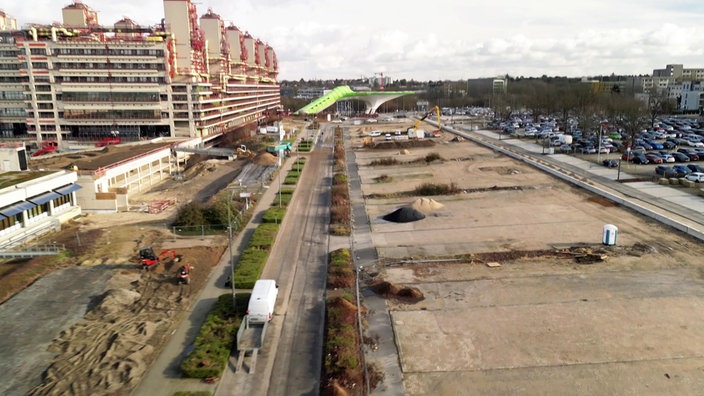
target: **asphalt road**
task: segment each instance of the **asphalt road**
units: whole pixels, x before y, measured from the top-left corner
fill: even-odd
[[[329,234],[328,235],[330,191],[332,164],[332,132],[324,132],[313,153],[300,155],[307,157],[305,170],[297,186],[294,198],[287,210],[287,215],[278,234],[277,240],[261,278],[276,279],[280,288],[274,319],[270,323],[264,345],[257,358],[254,372],[250,372],[248,364],[252,364],[251,358],[245,359],[245,369],[235,373],[233,363],[223,376],[217,389],[216,395],[266,395],[315,395],[319,394],[325,305],[324,300]]]

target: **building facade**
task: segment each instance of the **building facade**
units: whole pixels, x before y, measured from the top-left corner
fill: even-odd
[[[686,68],[680,64],[666,65],[665,69],[654,69],[652,75],[642,78],[642,86],[644,94],[656,91],[665,91],[677,84],[687,81],[704,81],[704,68]],[[678,94],[670,92],[670,96],[675,98]],[[676,90],[679,88],[673,88]]]
[[[97,13],[78,0],[62,10],[63,23],[46,26],[29,26],[20,30],[6,22],[0,34],[0,138],[24,138],[38,142],[72,140],[95,140],[117,136],[126,141],[162,136],[179,137],[207,137],[227,132],[260,119],[280,109],[279,86],[277,82],[278,66],[274,50],[268,45],[233,26],[225,27],[221,18],[210,10],[198,20],[196,6],[189,0],[164,0],[165,18],[156,26],[142,27],[125,17],[111,26],[100,26]]]
[[[77,204],[75,192],[81,188],[76,182],[77,176],[75,172],[60,171],[56,172],[7,172],[0,174],[0,249],[6,249],[18,246],[44,233],[55,230],[59,230],[61,223],[80,215],[81,209]]]

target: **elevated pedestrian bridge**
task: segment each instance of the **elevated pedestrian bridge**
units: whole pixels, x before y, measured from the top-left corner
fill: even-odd
[[[296,112],[298,114],[316,114],[326,109],[338,101],[343,100],[355,99],[363,101],[366,105],[365,114],[372,114],[376,112],[379,106],[388,101],[406,95],[414,94],[416,92],[410,91],[380,91],[358,92],[354,91],[348,86],[338,86],[326,94],[316,99]]]

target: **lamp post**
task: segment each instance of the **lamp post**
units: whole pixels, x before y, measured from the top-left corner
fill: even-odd
[[[282,206],[282,202],[281,181],[281,174],[283,170],[283,161],[281,161],[280,164],[279,173],[278,171],[278,176],[279,192],[278,190],[279,200],[278,205],[280,209]],[[279,154],[280,158],[284,156],[284,151],[280,149]]]
[[[230,282],[232,291],[233,305],[233,311],[236,315],[236,295],[234,263],[233,250],[233,245],[232,241],[233,237],[232,226],[231,203],[233,199],[236,189],[232,189],[227,206],[228,228],[228,239],[230,267]]]

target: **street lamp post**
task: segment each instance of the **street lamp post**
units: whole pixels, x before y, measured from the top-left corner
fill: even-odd
[[[233,248],[232,216],[231,215],[231,204],[236,190],[232,188],[229,200],[227,203],[228,231],[229,252],[230,268],[230,282],[232,291],[233,305],[233,311],[236,315],[236,295],[234,263]]]
[[[279,197],[278,204],[279,202],[279,208],[283,207],[282,206],[282,201],[281,182],[281,174],[283,170],[283,161],[281,161],[281,164],[279,169],[278,178],[279,189],[278,193]],[[279,152],[279,156],[283,158],[284,152],[285,151],[281,150]]]

